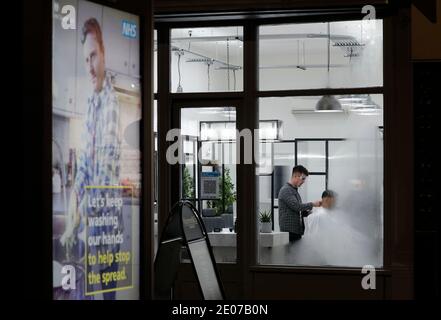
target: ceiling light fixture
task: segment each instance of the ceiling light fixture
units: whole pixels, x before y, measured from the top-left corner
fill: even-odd
[[[177,70],[178,68],[178,86],[176,91],[177,93],[181,93],[183,92],[183,88],[181,84],[181,71],[180,67],[181,63],[181,56],[184,55],[184,51],[182,50],[178,50],[176,54],[178,55]]]
[[[318,112],[340,112],[342,111],[342,107],[340,103],[334,96],[329,95],[325,95],[317,102],[315,110]],[[329,82],[330,60],[330,25],[328,21],[327,27],[328,31],[328,35],[327,40],[328,38],[327,53],[327,86],[329,89]]]

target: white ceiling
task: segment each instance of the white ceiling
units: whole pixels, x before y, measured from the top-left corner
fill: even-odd
[[[276,49],[278,54],[287,54],[295,56],[295,62],[299,53],[299,59],[303,60],[303,49],[306,55],[311,55],[318,54],[326,56],[327,48],[327,31],[328,23],[308,23],[306,24],[292,24],[261,26],[258,33],[265,38],[260,41],[260,46],[261,54],[273,53]],[[242,40],[234,40],[234,38],[242,39],[243,35],[243,27],[216,27],[214,28],[195,28],[173,29],[171,33],[172,43],[180,48],[200,53],[208,56],[212,58],[222,60],[226,59],[227,48],[227,41],[221,39],[230,37],[229,44],[230,59],[241,61],[243,53],[242,44]],[[334,39],[341,36],[351,38],[367,46],[371,46],[382,40],[382,20],[365,20],[361,21],[355,21],[333,22],[329,23],[331,38]],[[335,56],[339,51],[343,57],[344,53],[343,48],[337,47],[330,48]],[[286,39],[267,39],[272,36],[286,37]],[[313,38],[322,36],[324,38]]]

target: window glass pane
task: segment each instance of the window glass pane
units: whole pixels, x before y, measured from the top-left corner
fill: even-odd
[[[339,193],[337,205],[339,205],[342,217],[347,223],[352,228],[364,236],[369,235],[371,241],[369,244],[372,255],[372,259],[377,263],[372,265],[381,265],[383,254],[383,165],[383,146],[382,129],[374,126],[369,130],[367,128],[361,137],[330,143],[329,148],[329,176],[328,185],[330,189],[335,190]]]
[[[243,91],[243,27],[214,27],[212,28],[197,28],[171,29],[171,51],[170,55],[171,67],[171,92],[198,92]]]
[[[293,142],[274,142],[273,145],[273,156],[274,166],[291,166],[295,164],[295,143]]]
[[[259,179],[259,208],[266,210],[271,210],[271,202],[272,198],[271,195],[272,183],[272,179],[271,175],[260,175],[258,179]]]
[[[189,162],[186,162],[185,171],[181,172],[181,183],[187,190],[191,179],[195,179],[194,189],[195,198],[194,202],[200,211],[204,225],[209,235],[214,254],[217,262],[236,262],[236,236],[234,224],[237,216],[236,207],[237,190],[236,185],[236,150],[235,135],[236,125],[235,118],[236,112],[234,107],[218,107],[196,108],[185,107],[181,109],[181,132],[184,138],[190,136],[197,139],[191,148],[187,146],[185,151],[194,154],[192,165],[194,171],[190,171]]]
[[[273,145],[273,173],[272,171],[273,179],[273,191],[275,199],[277,199],[280,188],[288,181],[290,176],[292,172],[292,168],[295,164],[295,150],[296,150],[294,142],[275,142]]]
[[[257,176],[259,189],[259,206],[256,219],[259,213],[272,209],[274,226],[272,233],[259,232],[259,264],[360,267],[369,264],[379,267],[383,264],[383,95],[344,95],[331,97],[331,101],[337,101],[342,109],[324,112],[315,108],[322,97],[304,97],[260,98],[259,103],[259,120],[277,119],[281,121],[284,140],[272,142],[271,155],[264,155],[273,159],[273,171],[267,176]],[[288,180],[292,184],[298,184],[298,192],[303,203],[322,200],[322,207],[312,209],[312,213],[304,217],[303,222],[297,212],[285,204],[289,199],[293,200],[294,189],[287,184]],[[292,178],[292,170],[297,158],[297,164],[303,164],[311,173],[302,184]],[[303,235],[299,240],[289,241],[289,233]],[[332,191],[331,197],[326,196],[322,199],[322,193],[327,189]],[[286,220],[287,214],[296,215],[298,219]],[[281,187],[288,188],[282,194]]]
[[[302,199],[310,199],[307,201],[312,201],[321,197],[323,191],[326,190],[326,176],[324,175],[309,175],[306,180],[306,181],[299,190],[299,194],[301,195]]]
[[[255,160],[260,160],[257,164],[257,173],[260,175],[267,175],[272,173],[273,160],[272,157],[272,150],[273,142],[264,142],[259,144],[259,157]]]
[[[195,140],[189,140],[191,139],[184,141],[184,153],[188,153],[193,155],[195,151]],[[192,161],[194,160],[189,160]]]
[[[298,154],[297,155],[298,159],[298,163],[308,168],[309,172],[325,172],[326,168],[325,141],[297,141]]]
[[[57,300],[123,300],[139,298],[139,233],[141,182],[141,159],[139,129],[142,113],[140,84],[139,17],[132,14],[82,0],[53,0],[52,92],[53,132],[52,140],[53,234],[53,298]],[[68,13],[77,15],[66,21],[65,16],[66,8]]]
[[[266,121],[260,121],[259,124],[259,130],[260,128],[259,135],[259,139],[264,140],[277,140],[281,139],[281,132],[279,127],[280,125],[279,121],[273,120],[268,120]]]
[[[322,23],[291,24],[264,26],[259,27],[259,90],[307,89],[320,88],[342,88],[359,87],[382,86],[383,82],[383,51],[382,20],[362,20],[360,21],[350,21]]]

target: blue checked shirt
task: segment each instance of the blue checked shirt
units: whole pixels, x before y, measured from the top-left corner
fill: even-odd
[[[84,218],[95,216],[117,216],[119,220],[118,227],[108,226],[103,226],[90,228],[88,235],[114,234],[123,229],[122,212],[115,207],[94,208],[88,205],[88,198],[111,197],[121,197],[121,189],[108,189],[92,188],[98,186],[115,186],[119,185],[120,169],[120,155],[121,149],[119,119],[119,104],[108,73],[105,78],[102,90],[98,93],[95,92],[88,100],[88,106],[82,138],[83,146],[79,154],[78,165],[74,185],[77,196],[78,208],[82,218],[82,223],[89,223]],[[104,251],[108,249],[112,251],[118,250],[118,246],[103,246],[100,251]],[[85,189],[88,185],[92,189]]]

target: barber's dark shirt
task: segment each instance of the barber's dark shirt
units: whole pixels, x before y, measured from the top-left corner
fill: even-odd
[[[289,183],[286,183],[280,190],[278,196],[279,218],[279,223],[280,231],[285,232],[289,232],[294,233],[300,235],[304,235],[304,226],[301,215],[302,211],[306,212],[312,210],[313,206],[312,203],[307,203],[303,204],[300,194],[298,192],[298,188],[293,186]]]

